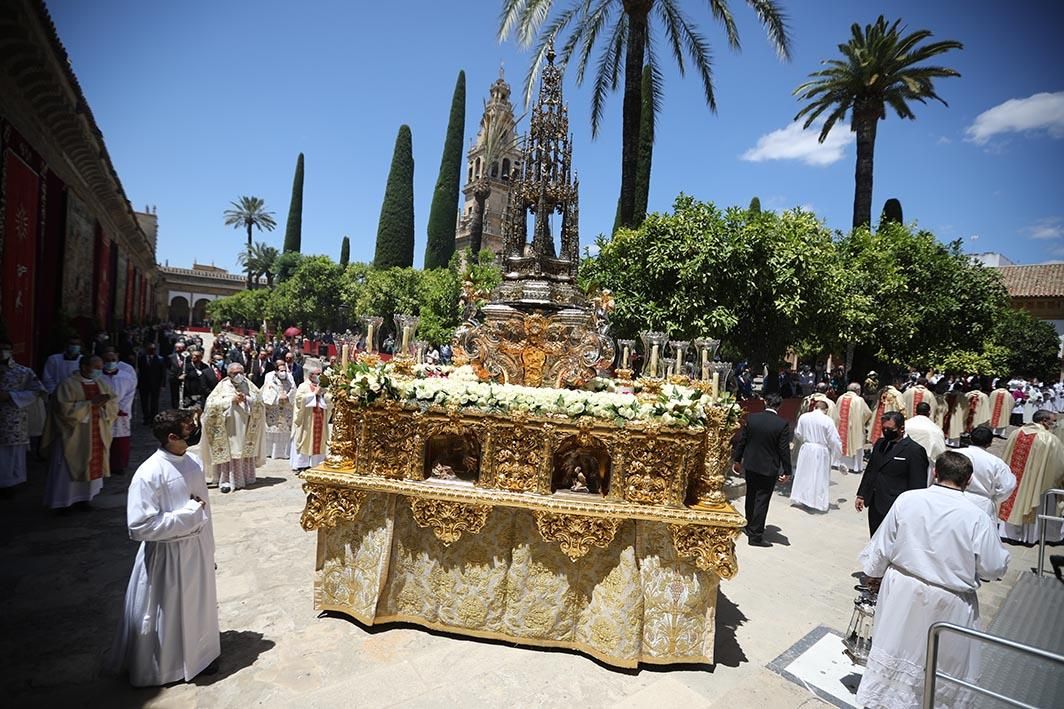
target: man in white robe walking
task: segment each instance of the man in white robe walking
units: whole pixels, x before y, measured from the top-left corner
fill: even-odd
[[[1055,412],[1040,410],[1035,412],[1032,423],[1025,424],[1012,433],[1007,443],[1003,456],[1017,480],[1017,487],[1001,506],[999,512],[1001,536],[1022,543],[1039,542],[1041,521],[1036,516],[1041,511],[1042,497],[1047,490],[1064,486],[1064,444],[1055,434],[1057,416]],[[1059,521],[1047,521],[1046,536],[1048,542],[1058,542],[1064,540],[1064,529]]]
[[[220,492],[225,493],[254,484],[256,477],[256,468],[265,464],[264,430],[265,426],[265,411],[260,392],[245,376],[242,365],[233,362],[227,366],[228,376],[217,383],[207,399],[202,421],[205,445],[202,449],[205,467],[211,479],[217,481]]]
[[[797,504],[822,512],[828,512],[830,502],[829,497],[831,463],[841,457],[841,441],[835,424],[828,414],[828,404],[823,401],[816,401],[812,411],[803,414],[799,417],[793,438],[802,441],[795,470],[790,498],[792,505]]]
[[[266,432],[266,456],[275,459],[289,459],[291,450],[293,418],[293,401],[296,385],[283,359],[278,359],[274,364],[274,369],[265,373],[262,394],[265,410]]]
[[[117,673],[127,669],[132,686],[156,686],[182,680],[189,681],[201,673],[213,674],[220,651],[220,641],[214,556],[215,548],[207,487],[201,464],[188,450],[198,435],[192,411],[170,410],[159,413],[153,423],[153,432],[161,447],[138,468],[130,483],[127,499],[127,522],[130,538],[140,543],[126,593],[124,611],[110,656],[111,669]]]
[[[868,662],[857,693],[856,705],[876,709],[921,708],[928,627],[942,620],[966,627],[978,628],[979,612],[976,591],[982,579],[999,579],[1007,569],[1009,557],[988,517],[962,496],[973,472],[969,459],[952,451],[942,454],[935,463],[936,483],[928,489],[904,491],[897,499],[885,519],[859,557],[864,572],[879,592]],[[956,635],[942,638],[938,666],[946,673],[973,682],[979,675],[978,645]],[[939,682],[934,706],[954,706],[958,700],[956,684]]]
[[[27,455],[29,451],[29,419],[28,410],[39,402],[46,392],[31,368],[18,364],[13,358],[13,344],[6,338],[0,338],[0,496],[13,493],[14,487],[25,482],[27,478]]]
[[[129,463],[131,447],[131,413],[138,386],[137,376],[134,369],[121,367],[115,347],[106,347],[102,356],[104,377],[118,400],[118,412],[112,428],[112,440],[110,450],[110,471],[112,475],[123,476]]]
[[[970,434],[971,445],[957,450],[969,459],[973,466],[973,475],[964,495],[972,502],[984,510],[996,526],[998,506],[1016,489],[1016,478],[1006,463],[988,450],[994,439],[993,432],[989,426],[982,425],[974,428]]]
[[[1016,404],[1015,400],[1008,389],[999,384],[989,395],[990,419],[990,425],[996,437],[1004,438],[1004,432],[1009,423],[1011,413]]]
[[[73,374],[78,371],[81,354],[81,337],[73,336],[68,339],[66,347],[63,352],[50,355],[45,362],[40,381],[49,395],[53,393],[59,385]]]
[[[331,394],[320,386],[321,365],[315,361],[309,361],[304,368],[307,379],[297,388],[294,398],[293,452],[291,461],[292,469],[300,472],[323,463],[326,455],[329,437],[329,418],[332,408]]]
[[[861,394],[861,384],[851,382],[847,391],[837,400],[837,422],[842,451],[840,467],[849,471],[859,473],[864,469],[865,435],[872,413]]]
[[[925,401],[916,405],[916,414],[905,421],[905,428],[907,435],[922,446],[927,454],[929,463],[928,470],[928,484],[931,484],[933,472],[933,463],[947,448],[944,434],[941,428],[931,419],[932,409],[929,403]]]

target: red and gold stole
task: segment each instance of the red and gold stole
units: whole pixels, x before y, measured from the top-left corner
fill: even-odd
[[[979,401],[979,397],[978,394],[973,394],[968,397],[969,409],[965,423],[965,431],[971,431],[974,423],[974,418]]]
[[[1020,432],[1013,450],[1013,453],[1009,462],[1009,466],[1016,478],[1016,486],[1009,497],[1000,507],[999,516],[1000,520],[1007,520],[1010,514],[1020,487],[1025,467],[1037,434]]]
[[[95,480],[101,478],[103,474],[104,452],[104,447],[101,437],[101,412],[99,408],[92,408],[90,416],[90,451],[88,471],[90,480]],[[96,383],[81,383],[86,400],[91,400],[101,393],[99,387]]]
[[[870,442],[874,445],[882,435],[882,424],[881,419],[884,414],[887,394],[883,394],[876,408],[870,439]]]
[[[322,448],[324,429],[324,411],[315,404],[312,414],[312,446],[311,455],[319,455],[323,453]],[[318,390],[318,386],[311,385],[312,392],[317,396]]]
[[[992,425],[999,422],[1004,402],[1004,396],[1000,395],[995,395],[994,407],[992,412],[991,421]]]
[[[848,428],[850,413],[850,408],[853,398],[845,395],[839,405],[839,417],[838,430],[841,441],[841,445],[844,455],[849,450],[848,445]]]

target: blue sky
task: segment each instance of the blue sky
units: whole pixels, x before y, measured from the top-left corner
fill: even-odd
[[[498,0],[291,3],[277,0],[159,3],[112,0],[48,0],[51,12],[134,208],[157,205],[160,228],[158,261],[180,266],[209,261],[234,270],[244,235],[223,225],[222,211],[241,194],[259,195],[276,214],[278,230],[255,237],[281,247],[297,153],[306,153],[302,252],[338,256],[342,235],[351,236],[351,260],[371,260],[382,197],[397,130],[403,122],[412,128],[415,164],[416,266],[423,261],[426,224],[457,71],[467,72],[466,143],[474,137],[484,99],[502,61],[517,100],[530,53],[514,43],[497,43]],[[791,92],[847,39],[851,22],[870,23],[880,13],[966,45],[942,60],[963,75],[937,84],[948,105],[916,106],[917,121],[902,121],[892,114],[880,124],[876,148],[874,214],[889,196],[901,199],[906,217],[946,240],[961,238],[969,251],[1000,251],[1019,264],[1064,259],[1064,50],[1059,38],[1064,3],[1053,1],[878,2],[780,0],[789,13],[794,49],[791,63],[779,62],[748,6],[733,0],[743,45],[742,53],[730,51],[702,1],[690,0],[687,7],[713,45],[718,115],[706,109],[696,77],[680,78],[670,56],[666,66],[665,101],[657,132],[650,199],[651,210],[666,210],[680,191],[724,206],[747,203],[756,194],[767,209],[810,208],[833,229],[848,229],[852,215],[854,146],[848,129],[835,132],[824,146],[789,125],[800,106]],[[564,83],[574,137],[574,165],[581,178],[581,235],[584,246],[612,225],[619,185],[621,96],[613,94],[600,135],[592,141],[589,121],[590,85],[576,86],[572,71]]]

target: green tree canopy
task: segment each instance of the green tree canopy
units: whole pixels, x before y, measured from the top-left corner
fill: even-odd
[[[350,239],[346,234],[342,240],[340,253],[339,264],[342,268],[346,268],[348,266],[350,258]]]
[[[276,226],[273,212],[266,210],[264,200],[254,196],[241,196],[238,201],[231,202],[231,208],[224,211],[224,225],[246,229],[247,240],[246,245],[247,256],[249,264],[253,259],[252,232],[254,227],[261,231],[272,231]],[[247,271],[247,287],[249,291],[253,286],[253,270],[248,266]]]
[[[304,156],[302,152],[298,156],[293,180],[293,184],[283,249],[286,252],[299,252],[301,248],[301,235],[304,177]]]
[[[412,138],[409,126],[404,124],[400,128],[397,136],[379,221],[374,262],[375,267],[386,269],[392,267],[411,267],[413,263],[414,237],[414,196],[413,192],[414,164],[412,152]]]
[[[340,286],[343,270],[327,256],[305,256],[291,275],[274,289],[267,308],[269,320],[283,326],[296,325],[305,329],[324,330],[336,327],[340,318],[341,291]]]
[[[442,268],[447,266],[454,249],[462,166],[465,116],[465,71],[460,71],[455,85],[438,177],[433,195],[427,229],[428,233],[424,265],[426,269]]]

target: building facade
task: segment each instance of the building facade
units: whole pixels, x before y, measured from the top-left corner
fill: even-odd
[[[998,269],[1002,276],[1013,306],[1026,311],[1038,319],[1047,321],[1053,324],[1058,334],[1064,337],[1064,262],[1047,264],[1002,266]]]
[[[510,174],[518,168],[521,155],[516,140],[516,123],[510,98],[511,90],[500,67],[499,77],[490,88],[477,135],[467,154],[466,182],[463,191],[464,203],[458,215],[456,234],[456,251],[462,251],[470,246],[470,230],[476,205],[476,193],[486,194],[483,221],[482,248],[490,248],[498,257],[503,251],[502,224],[508,195]],[[497,145],[493,151],[488,138],[491,125],[497,126]]]
[[[72,330],[87,338],[94,329],[116,330],[154,319],[158,273],[155,260],[154,230],[149,238],[142,223],[154,223],[154,214],[136,214],[129,203],[97,125],[44,3],[39,0],[6,0],[0,4],[0,275],[0,321],[14,345],[16,360],[36,367]]]
[[[160,283],[158,290],[161,299],[160,312],[166,313],[166,320],[178,327],[202,327],[207,325],[206,307],[208,303],[219,298],[238,293],[246,289],[246,276],[231,273],[217,266],[194,263],[191,269],[172,267],[167,264],[159,267]],[[260,283],[265,283],[265,279],[260,277]]]

